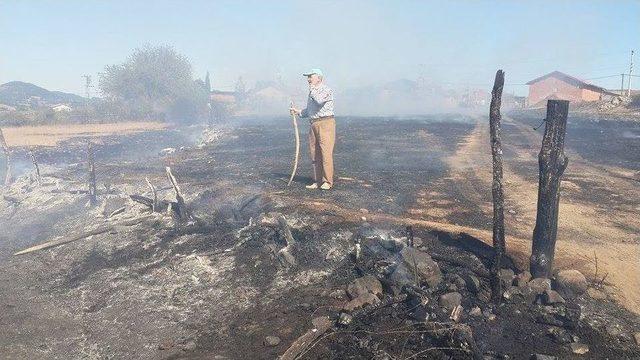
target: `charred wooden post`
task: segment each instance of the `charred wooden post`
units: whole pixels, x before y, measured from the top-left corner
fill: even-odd
[[[0,129],[0,147],[2,147],[2,149],[5,155],[6,160],[5,165],[5,172],[6,170],[4,184],[9,185],[10,184],[12,179],[11,162],[11,156],[9,148],[7,144],[1,128]]]
[[[166,167],[166,172],[167,176],[171,183],[175,193],[176,201],[175,203],[171,203],[168,209],[174,210],[180,220],[184,220],[190,217],[190,214],[188,210],[183,196],[179,186],[175,177],[172,172],[171,167]]]
[[[90,142],[88,142],[88,157],[87,155],[88,163],[88,169],[89,177],[88,181],[89,191],[89,195],[90,205],[93,206],[97,204],[97,189],[96,182],[95,165],[95,161],[93,144]]]
[[[157,192],[156,188],[152,185],[148,178],[149,177],[145,177],[146,182],[152,193],[153,197],[153,203],[151,204],[151,208],[152,212],[157,212],[158,210],[158,201]]]
[[[496,74],[492,94],[489,117],[490,127],[490,137],[492,156],[492,167],[493,179],[492,186],[493,208],[493,247],[495,252],[492,266],[490,279],[492,299],[496,303],[500,301],[502,294],[501,283],[498,274],[501,267],[502,259],[505,252],[504,207],[504,198],[502,182],[503,176],[502,150],[501,143],[501,115],[500,111],[501,103],[501,99],[504,83],[504,71],[498,70]]]
[[[42,183],[40,171],[39,167],[35,154],[35,153],[32,148],[30,151],[30,156],[35,169],[36,178],[38,185],[42,185]]]
[[[569,101],[563,100],[549,100],[547,104],[547,111],[545,129],[541,150],[538,157],[539,167],[539,182],[536,223],[533,234],[532,254],[530,260],[530,272],[535,277],[550,277],[553,264],[557,231],[561,177],[568,164],[568,159],[564,152],[564,147]]]

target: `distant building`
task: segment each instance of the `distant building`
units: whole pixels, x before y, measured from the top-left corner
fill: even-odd
[[[16,109],[17,108],[4,104],[0,104],[0,112],[7,111],[7,112],[11,111],[15,111]]]
[[[528,104],[533,107],[544,105],[544,101],[552,99],[567,100],[574,102],[585,102],[602,100],[606,96],[620,96],[601,87],[591,84],[585,82],[576,78],[558,71],[555,71],[535,79],[528,82],[529,87]]]
[[[72,109],[69,105],[63,104],[57,104],[55,105],[54,105],[50,108],[55,112],[68,112],[72,111]]]
[[[210,99],[212,103],[225,104],[232,104],[238,101],[238,94],[234,91],[228,91],[212,90],[210,93]]]

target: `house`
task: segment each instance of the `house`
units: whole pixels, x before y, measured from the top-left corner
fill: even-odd
[[[16,111],[16,108],[5,104],[0,104],[0,112],[6,111],[8,112],[12,111]]]
[[[73,109],[68,105],[64,104],[57,104],[55,105],[54,105],[50,108],[55,112],[69,112]]]
[[[210,93],[210,99],[213,104],[235,104],[238,100],[238,94],[234,91],[228,91],[212,90]]]
[[[525,84],[529,86],[528,104],[533,107],[543,105],[547,100],[552,99],[568,100],[574,102],[585,102],[602,100],[606,96],[620,96],[601,87],[588,83],[576,78],[558,71],[555,71],[530,81]]]

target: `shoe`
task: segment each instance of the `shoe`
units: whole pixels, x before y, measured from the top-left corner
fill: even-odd
[[[332,188],[331,184],[327,183],[329,182],[325,182],[319,187],[323,190],[328,190]]]
[[[318,189],[318,185],[317,183],[313,183],[309,185],[304,186],[308,189]]]

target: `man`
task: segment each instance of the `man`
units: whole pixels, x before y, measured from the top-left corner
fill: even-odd
[[[302,75],[306,76],[309,84],[309,91],[307,107],[301,111],[295,108],[290,108],[290,112],[298,115],[303,118],[309,118],[310,122],[309,140],[310,152],[313,166],[314,176],[314,183],[306,186],[307,189],[317,189],[328,190],[332,188],[334,171],[333,162],[333,152],[335,141],[335,124],[333,98],[332,90],[323,82],[323,72],[319,69],[312,69]]]

